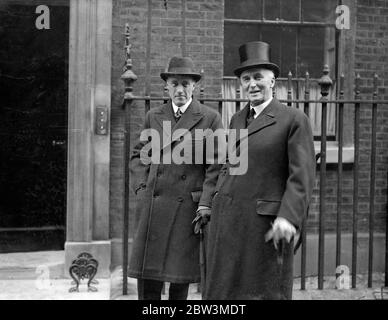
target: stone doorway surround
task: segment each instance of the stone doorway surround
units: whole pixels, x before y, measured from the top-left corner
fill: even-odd
[[[112,0],[70,0],[69,63],[69,87],[68,160],[66,241],[65,246],[65,276],[69,276],[69,267],[78,254],[85,251],[90,253],[99,263],[97,278],[109,277],[109,270],[111,258],[111,242],[109,238],[109,178],[110,156],[110,131],[111,87],[111,53],[112,31]],[[106,107],[107,113],[107,135],[97,135],[95,129],[96,107]]]

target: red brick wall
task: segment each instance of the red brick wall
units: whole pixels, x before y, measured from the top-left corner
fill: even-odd
[[[121,237],[123,165],[122,158],[124,112],[121,108],[123,87],[120,77],[124,60],[124,23],[130,23],[132,49],[133,69],[139,78],[134,85],[134,94],[143,96],[149,87],[150,96],[158,96],[162,94],[164,85],[159,75],[172,55],[180,55],[185,52],[192,57],[198,70],[204,69],[205,77],[202,84],[205,88],[205,95],[220,96],[223,65],[223,0],[168,0],[166,9],[164,1],[152,0],[151,13],[151,46],[147,51],[148,0],[123,0],[114,2],[113,15],[112,112],[111,157],[111,207],[110,211],[111,237]],[[357,73],[364,79],[361,83],[361,94],[364,100],[372,98],[373,84],[372,79],[375,72],[379,74],[379,98],[388,99],[388,0],[357,0],[355,10],[350,13],[356,15],[355,35],[354,65]],[[388,106],[379,106],[377,125],[377,162],[375,212],[375,226],[377,230],[385,230],[388,158]],[[359,206],[358,225],[360,232],[368,229],[370,170],[371,106],[362,104],[361,109],[360,155]],[[337,206],[337,166],[332,164],[327,166],[326,211],[326,231],[335,231]],[[349,231],[352,227],[353,197],[353,165],[345,165],[343,169],[342,231]],[[132,144],[139,133],[144,117],[144,104],[138,103],[131,108],[131,128]],[[317,231],[319,218],[319,189],[315,188],[308,224],[310,232]],[[131,215],[133,215],[133,198],[131,197]],[[150,70],[149,77],[145,77],[147,68]],[[319,187],[319,173],[316,180]],[[182,3],[186,3],[184,11]],[[353,108],[349,104],[345,108]],[[148,67],[147,56],[150,58]],[[340,57],[345,60],[350,57]]]

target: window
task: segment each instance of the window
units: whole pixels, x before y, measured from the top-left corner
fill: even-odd
[[[280,66],[280,73],[276,86],[276,98],[281,99],[287,99],[287,75],[291,70],[292,76],[292,99],[304,99],[304,78],[307,71],[310,76],[310,99],[318,99],[321,95],[317,80],[321,77],[324,64],[329,64],[331,77],[334,81],[338,72],[337,55],[339,34],[336,30],[335,25],[337,0],[318,1],[314,0],[225,0],[224,45],[224,82],[223,89],[224,97],[235,97],[236,86],[237,82],[234,77],[233,71],[239,64],[238,48],[244,43],[251,41],[265,41],[271,45],[271,60]],[[320,106],[312,106],[309,114],[315,137],[319,139],[321,127],[320,122]],[[335,140],[335,106],[328,106],[328,139]],[[234,112],[232,104],[228,104],[229,113]],[[229,120],[231,114],[223,116]],[[335,93],[335,86],[330,92]]]

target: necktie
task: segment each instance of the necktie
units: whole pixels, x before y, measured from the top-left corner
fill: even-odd
[[[179,107],[176,113],[175,111],[174,117],[175,115],[175,121],[177,122],[181,117],[183,113]]]
[[[254,108],[251,108],[248,115],[247,120],[247,126],[251,125],[250,124],[254,119],[254,117],[255,113],[256,113]]]

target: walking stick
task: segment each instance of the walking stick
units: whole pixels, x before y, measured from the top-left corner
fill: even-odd
[[[205,250],[204,231],[202,227],[200,229],[200,262],[201,282],[201,292],[202,298],[205,291],[206,281],[206,254]]]

